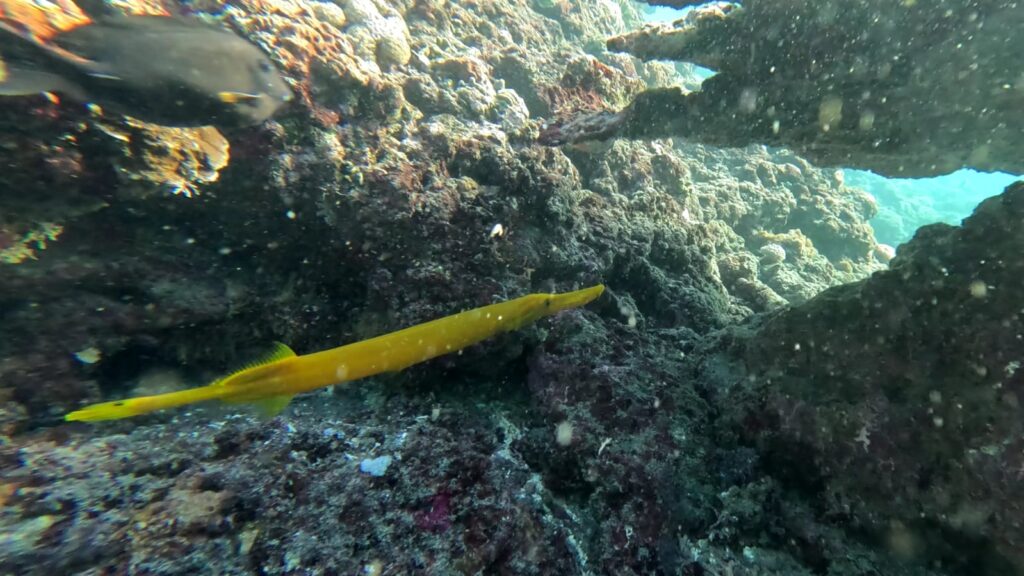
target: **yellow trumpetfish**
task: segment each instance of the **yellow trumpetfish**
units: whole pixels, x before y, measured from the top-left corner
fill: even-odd
[[[384,372],[398,371],[415,364],[462,349],[499,333],[514,330],[557,312],[585,305],[604,293],[603,284],[563,294],[534,294],[466,311],[355,343],[298,357],[287,345],[278,343],[267,356],[242,369],[205,386],[169,393],[94,404],[65,415],[65,421],[94,421],[124,418],[202,401],[217,400],[234,403],[253,403],[264,415],[273,416],[285,408],[294,395],[327,386],[359,379]]]

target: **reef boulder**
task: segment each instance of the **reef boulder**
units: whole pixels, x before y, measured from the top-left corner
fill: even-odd
[[[851,525],[874,533],[898,556],[951,564],[973,562],[984,574],[1009,574],[1024,567],[1019,545],[1024,536],[1019,520],[1024,510],[1024,428],[1022,424],[1024,304],[1024,240],[1019,229],[1024,217],[1024,183],[1018,183],[983,203],[959,227],[937,224],[921,228],[910,243],[901,246],[889,269],[862,281],[829,289],[804,304],[762,318],[754,325],[729,329],[717,343],[718,351],[702,359],[700,373],[711,382],[708,387],[729,426],[757,447],[774,477],[788,478],[797,489],[814,494],[828,514],[847,518]]]

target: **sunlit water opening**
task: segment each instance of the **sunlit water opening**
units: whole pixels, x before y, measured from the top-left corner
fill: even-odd
[[[845,174],[845,184],[862,189],[874,196],[878,204],[878,214],[870,221],[879,242],[895,246],[909,240],[920,226],[938,222],[956,224],[969,215],[982,200],[1002,192],[1007,186],[1021,177],[1005,173],[987,173],[964,169],[939,177],[909,179],[887,178],[868,171],[846,169]]]
[[[680,9],[658,6],[649,6],[645,5],[641,7],[644,12],[645,21],[653,23],[658,22],[671,22],[680,19],[693,9],[692,7]]]
[[[645,21],[649,23],[669,23],[681,19],[688,13],[693,10],[693,6],[681,9],[677,9],[659,6],[655,7],[647,5],[641,5],[641,11],[643,12]],[[694,75],[704,80],[713,75],[715,71],[686,62],[686,66],[690,67]]]

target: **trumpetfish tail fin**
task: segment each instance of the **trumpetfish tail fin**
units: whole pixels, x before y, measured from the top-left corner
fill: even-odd
[[[225,399],[225,387],[229,386],[232,378],[255,367],[272,363],[296,355],[289,347],[277,341],[268,352],[242,367],[206,386],[167,393],[92,404],[65,416],[65,421],[95,421],[121,419],[144,414],[155,411],[215,399]],[[252,403],[260,414],[266,417],[272,417],[285,408],[293,396],[289,395],[264,398]]]

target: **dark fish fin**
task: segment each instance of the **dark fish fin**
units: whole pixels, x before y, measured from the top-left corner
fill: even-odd
[[[0,61],[0,96],[13,96],[32,95],[47,92],[57,92],[78,100],[86,101],[88,99],[80,87],[61,76],[47,72],[4,65]]]
[[[100,73],[102,67],[97,63],[73,53],[54,44],[45,44],[5,22],[0,21],[0,45],[9,42],[11,46],[15,46],[32,52],[30,56],[44,58],[50,62],[65,66],[71,66],[85,71],[89,73]]]
[[[118,10],[104,0],[75,0],[75,4],[89,17],[94,20],[121,15]]]
[[[215,31],[228,32],[225,28],[192,16],[169,14],[165,15],[159,14],[132,14],[116,13],[110,15],[94,18],[94,22],[109,27],[136,30],[158,30],[205,29]]]
[[[44,48],[39,42],[26,33],[13,26],[6,21],[0,20],[0,39],[4,39],[4,43],[11,42],[11,45],[20,44],[34,46],[38,49],[43,50]]]

